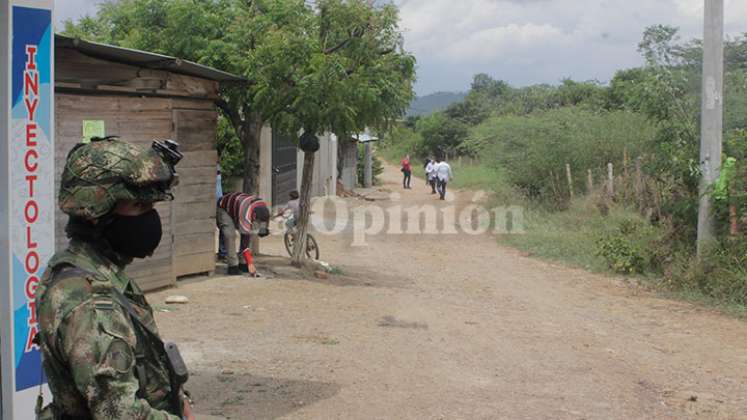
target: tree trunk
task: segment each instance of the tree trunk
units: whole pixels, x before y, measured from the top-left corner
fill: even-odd
[[[242,189],[244,193],[255,195],[259,195],[260,161],[260,149],[261,133],[264,123],[258,115],[250,114],[247,119],[241,122],[241,129],[237,131],[243,147],[244,155],[244,172]],[[251,234],[248,246],[256,256],[261,252],[260,248],[259,237]]]
[[[297,267],[302,265],[306,258],[306,242],[308,226],[310,201],[310,192],[313,175],[315,158],[315,153],[304,152],[304,162],[302,180],[302,184],[300,194],[300,216],[297,224],[296,237],[293,251],[292,264]]]
[[[243,192],[256,195],[259,194],[260,160],[260,144],[261,132],[264,124],[260,117],[256,115],[250,115],[244,123],[240,134],[240,138],[244,151],[244,167]]]

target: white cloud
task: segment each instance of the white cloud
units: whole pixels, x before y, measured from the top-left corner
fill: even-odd
[[[465,90],[473,74],[485,72],[515,84],[554,83],[563,78],[609,80],[616,70],[641,64],[637,47],[644,29],[655,24],[666,24],[680,27],[683,40],[702,35],[703,0],[396,0],[400,8],[407,49],[414,52],[419,62],[418,92],[423,94],[438,90]],[[747,32],[747,0],[725,0],[727,34]]]
[[[520,25],[514,24],[486,29],[472,33],[467,37],[456,41],[442,50],[446,59],[463,61],[468,60],[481,61],[490,60],[502,57],[518,48],[527,49],[550,44],[561,45],[571,36],[563,33],[561,29],[547,24],[538,24],[529,23]]]
[[[91,15],[95,14],[97,5],[105,1],[106,0],[55,0],[55,13],[56,21],[59,23],[69,19],[76,19],[87,14]]]
[[[674,0],[678,12],[682,15],[694,19],[696,19],[703,16],[704,6],[704,0]]]

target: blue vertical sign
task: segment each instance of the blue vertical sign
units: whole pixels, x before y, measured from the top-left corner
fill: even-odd
[[[36,290],[47,262],[54,252],[54,98],[52,0],[0,0],[0,29],[4,43],[0,49],[2,64],[0,79],[5,83],[2,92],[2,114],[0,124],[3,133],[0,155],[0,222],[3,226],[0,255],[2,312],[2,417],[21,420],[34,418],[35,399],[44,383],[40,352],[34,341],[38,328],[35,301]]]

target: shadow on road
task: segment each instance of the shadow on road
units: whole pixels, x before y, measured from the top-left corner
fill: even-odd
[[[195,397],[195,410],[202,413],[234,419],[273,419],[281,417],[307,406],[332,397],[339,392],[340,386],[333,383],[265,377],[238,373],[229,374],[206,371],[197,371],[192,374],[187,387]]]

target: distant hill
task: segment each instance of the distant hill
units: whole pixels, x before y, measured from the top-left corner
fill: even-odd
[[[467,93],[445,92],[438,92],[425,96],[416,98],[411,105],[407,115],[410,116],[419,116],[428,115],[445,109],[453,103],[462,101],[465,97]]]

